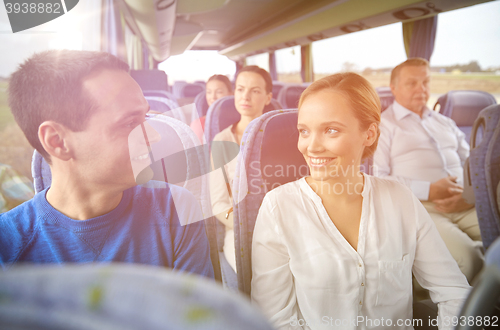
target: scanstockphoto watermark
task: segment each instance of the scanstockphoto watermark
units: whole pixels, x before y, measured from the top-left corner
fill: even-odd
[[[277,178],[290,177],[288,178],[309,176],[309,166],[306,164],[297,165],[293,164],[278,164],[274,165],[266,164],[262,164],[257,161],[252,161],[249,166],[250,170],[249,177],[275,177]],[[357,175],[358,171],[375,175],[378,175],[378,167],[371,164],[368,165],[363,163],[358,166],[354,165],[328,167],[321,171],[323,176],[332,178],[337,177],[345,177]]]
[[[381,327],[379,328],[388,327],[418,327],[423,325],[423,319],[398,319],[394,320],[389,318],[370,318],[363,316],[357,316],[356,318],[346,319],[336,318],[328,316],[324,316],[319,320],[308,321],[294,317],[291,318],[289,324],[293,327],[301,327],[305,326],[314,327],[318,327],[318,326],[335,328],[356,327]]]
[[[282,185],[280,178],[286,178],[291,180],[309,176],[309,168],[306,164],[298,165],[268,165],[263,165],[257,161],[251,162],[247,173],[251,193],[264,193]],[[313,181],[311,184],[316,191],[326,194],[361,194],[363,187],[363,183],[349,179],[361,176],[360,172],[373,173],[377,171],[375,166],[370,165],[369,170],[363,164],[359,166],[350,165],[346,166],[336,166],[325,170],[322,176],[326,181],[329,178],[336,178],[343,177],[348,179],[344,181],[338,181],[332,184],[321,184],[321,181]],[[282,188],[286,192],[290,186],[285,186]]]

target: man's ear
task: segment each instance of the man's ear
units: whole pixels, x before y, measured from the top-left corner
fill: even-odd
[[[396,85],[391,82],[390,84],[390,88],[393,95],[395,95],[395,93]]]
[[[54,157],[66,161],[72,158],[71,148],[69,147],[68,134],[69,129],[63,125],[53,121],[45,121],[39,126],[38,133],[38,137],[43,147],[51,157]]]

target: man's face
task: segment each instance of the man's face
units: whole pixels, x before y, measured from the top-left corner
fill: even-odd
[[[422,111],[425,107],[430,95],[430,71],[426,66],[422,65],[423,66],[406,66],[401,69],[397,78],[396,76],[395,84],[391,84],[391,89],[397,102],[406,108],[420,115]]]
[[[74,167],[86,181],[93,185],[120,190],[124,190],[136,184],[132,168],[145,168],[150,162],[148,155],[148,144],[159,140],[159,134],[150,127],[145,121],[145,116],[149,109],[149,105],[145,99],[140,88],[127,72],[116,70],[103,70],[86,78],[83,83],[83,88],[87,96],[91,98],[96,107],[91,114],[85,130],[71,133],[74,138],[73,156]],[[136,132],[142,133],[143,128],[149,139],[148,143],[143,135]]]

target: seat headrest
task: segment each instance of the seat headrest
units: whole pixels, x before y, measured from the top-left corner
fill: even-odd
[[[280,185],[297,180],[302,177],[309,175],[309,169],[302,155],[297,148],[298,137],[297,122],[298,115],[296,111],[292,113],[284,113],[270,119],[265,129],[262,142],[261,159],[261,172],[268,191]]]
[[[183,87],[183,86],[187,85],[187,82],[185,81],[175,81],[172,87],[172,92],[175,98],[181,98],[183,97],[181,92]]]
[[[283,87],[283,84],[278,84],[274,82],[273,83],[272,93],[273,95],[273,99],[277,99],[278,96],[280,91]]]
[[[154,162],[150,167],[154,173],[152,180],[166,182],[173,184],[182,184],[186,182],[188,178],[188,163],[186,155],[185,147],[178,134],[172,126],[159,120],[162,117],[158,117],[158,121],[155,117],[148,120],[149,125],[159,133],[161,137],[160,141],[151,145],[151,152]]]
[[[202,117],[206,115],[209,107],[206,99],[206,95],[205,91],[199,92],[196,96],[194,101],[198,114],[199,117]]]
[[[289,86],[284,86],[280,91],[279,95],[277,99],[284,107],[289,109],[298,107],[299,100],[302,93],[307,87],[308,86],[298,85],[287,85]]]
[[[150,109],[156,111],[163,113],[168,111],[172,109],[164,102],[147,98],[146,99],[147,101],[150,106]]]
[[[390,87],[378,87],[377,86],[376,91],[379,97],[381,104],[381,113],[385,110],[394,102],[395,98],[391,91]]]
[[[231,125],[239,121],[241,117],[239,113],[236,109],[234,102],[234,96],[228,96],[215,101],[219,102],[217,106],[219,107],[219,130],[221,131]],[[275,110],[281,109],[280,103],[275,100],[271,100],[270,104],[266,105],[264,108],[263,113],[266,113],[270,111]]]
[[[194,98],[196,95],[203,91],[204,91],[204,87],[199,84],[187,84],[183,86],[181,92],[181,97],[189,98],[192,97]]]
[[[155,90],[168,91],[169,89],[168,81],[168,77],[164,71],[160,70],[152,69],[154,70],[130,70],[130,74],[133,79],[138,83],[142,90]]]
[[[489,105],[496,104],[496,100],[491,94],[481,91],[465,90],[463,91],[451,91],[439,98],[435,107],[439,104],[441,105],[439,112],[444,115],[453,119],[458,126],[472,126],[480,111]]]
[[[229,96],[223,98],[219,105],[219,119],[218,117],[219,125],[219,132],[231,125],[239,121],[241,116],[236,109],[234,102],[234,96]]]

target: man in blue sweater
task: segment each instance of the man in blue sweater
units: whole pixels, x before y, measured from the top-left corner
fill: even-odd
[[[129,76],[127,64],[107,53],[62,50],[36,54],[26,61],[11,77],[9,85],[9,103],[14,116],[30,143],[50,165],[52,176],[51,186],[38,194],[32,199],[6,213],[0,214],[0,266],[5,269],[18,262],[45,263],[88,262],[123,262],[156,265],[212,277],[213,273],[208,244],[201,213],[195,197],[182,188],[167,184],[159,188],[146,188],[136,185],[137,171],[149,165],[148,145],[159,140],[159,134],[144,121],[149,106],[136,82]],[[145,134],[131,134],[135,130]]]

